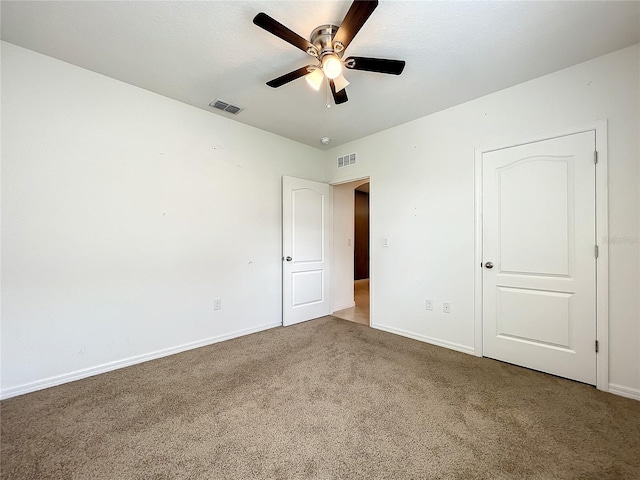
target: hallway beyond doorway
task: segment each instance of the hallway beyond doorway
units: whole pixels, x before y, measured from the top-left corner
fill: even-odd
[[[369,325],[370,321],[370,306],[369,283],[369,279],[363,279],[354,281],[354,295],[355,307],[349,308],[334,312],[332,315],[339,318],[366,325]]]

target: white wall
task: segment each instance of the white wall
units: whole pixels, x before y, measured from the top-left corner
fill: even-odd
[[[376,192],[371,198],[372,240],[372,321],[375,326],[468,352],[474,350],[474,149],[577,127],[601,119],[608,119],[609,187],[610,385],[618,391],[640,399],[640,331],[639,218],[640,194],[639,49],[637,45],[376,134],[326,152],[325,161],[329,181],[353,178],[369,172]],[[335,168],[335,157],[345,151],[358,151],[359,164],[350,168],[349,178]],[[425,298],[432,298],[436,302],[433,313],[424,309]],[[441,313],[444,301],[452,304],[450,315]],[[382,248],[382,237],[389,237],[390,247]]]
[[[371,175],[376,194],[371,195],[373,325],[465,351],[473,351],[474,148],[547,133],[605,118],[609,120],[610,383],[640,398],[640,227],[639,48],[632,47],[415,121],[323,153],[319,151],[23,49],[2,42],[2,299],[2,397],[9,396],[197,345],[281,323],[280,179],[283,174],[334,182]],[[335,156],[344,151],[358,151],[359,163],[344,176],[335,169]],[[438,307],[444,301],[452,302],[452,313],[445,316]],[[433,313],[423,310],[427,296],[437,302]],[[212,311],[214,297],[222,298],[223,310]],[[390,238],[390,248],[381,248],[382,237]]]
[[[281,324],[281,175],[287,175],[323,180],[322,152],[317,150],[6,43],[2,43],[2,393],[5,397],[197,345]],[[213,312],[213,299],[222,298],[222,310]]]
[[[362,184],[367,183],[368,179],[334,185],[333,190],[333,237],[332,260],[332,298],[333,312],[354,306],[354,249],[355,233],[354,229],[355,221],[354,203],[355,199],[355,189]]]

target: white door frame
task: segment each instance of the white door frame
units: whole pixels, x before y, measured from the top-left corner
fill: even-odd
[[[376,328],[373,304],[375,285],[373,272],[374,270],[374,262],[373,247],[374,229],[375,225],[373,213],[375,209],[370,195],[369,214],[369,289],[369,305],[370,309],[369,318],[369,327]],[[350,176],[342,177],[329,183],[332,186],[368,179],[370,184],[373,183],[373,176],[369,173],[365,172],[363,173],[355,173]],[[334,288],[333,283],[330,289]]]
[[[596,362],[596,386],[598,390],[609,391],[609,352],[608,285],[608,186],[607,173],[608,169],[607,120],[601,120],[578,127],[555,131],[547,135],[537,136],[485,147],[476,147],[475,152],[475,249],[474,264],[475,268],[474,283],[474,322],[475,326],[474,355],[483,357],[483,278],[481,265],[483,261],[483,221],[482,217],[483,181],[482,175],[483,167],[482,161],[484,153],[583,132],[595,131],[598,160],[596,171],[596,239],[599,250],[596,267],[596,333],[599,346]]]

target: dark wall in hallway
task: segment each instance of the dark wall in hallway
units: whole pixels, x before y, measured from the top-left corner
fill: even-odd
[[[355,219],[354,264],[354,279],[357,280],[369,278],[369,193],[355,190]]]

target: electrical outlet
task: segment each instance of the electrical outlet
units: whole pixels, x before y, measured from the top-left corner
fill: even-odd
[[[221,305],[221,300],[220,298],[216,298],[215,300],[214,298],[214,310],[220,310],[222,308]]]
[[[431,299],[427,299],[426,301],[425,308],[427,310],[432,311],[433,309],[433,301]]]
[[[446,302],[444,303],[443,304],[443,312],[446,313],[450,313],[451,305],[451,304]]]

